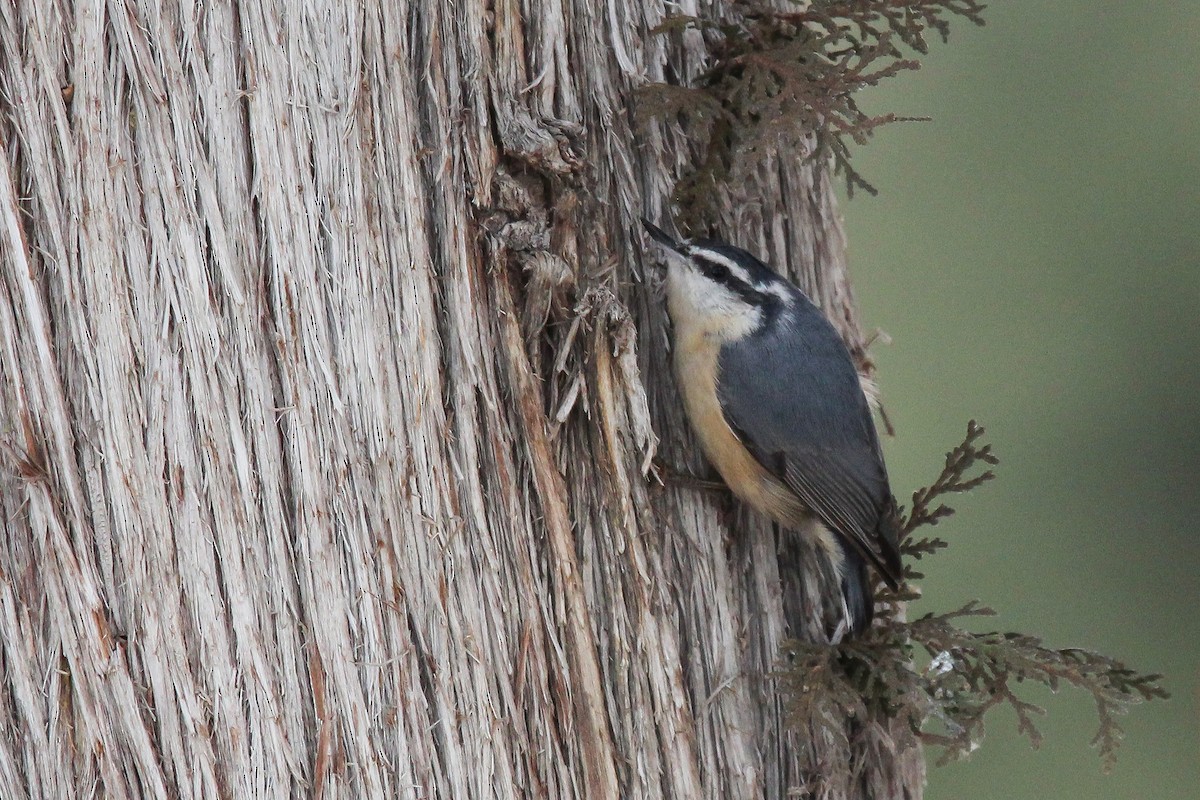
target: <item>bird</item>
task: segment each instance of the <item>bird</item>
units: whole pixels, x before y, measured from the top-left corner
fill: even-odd
[[[874,612],[874,586],[868,564],[895,590],[902,580],[895,506],[876,428],[855,362],[837,330],[803,291],[745,250],[713,239],[678,240],[643,218],[642,225],[667,256],[665,290],[671,326],[674,369],[686,415],[707,458],[735,496],[784,528],[808,537],[828,560],[839,582],[841,618],[828,634],[831,644],[864,633],[870,626]]]

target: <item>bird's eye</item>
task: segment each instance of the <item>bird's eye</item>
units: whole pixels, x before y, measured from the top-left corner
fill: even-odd
[[[694,259],[699,269],[705,276],[715,281],[723,283],[728,283],[730,278],[730,272],[726,266],[701,257]]]

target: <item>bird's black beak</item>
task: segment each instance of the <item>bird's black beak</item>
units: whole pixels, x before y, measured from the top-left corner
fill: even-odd
[[[681,253],[680,243],[664,231],[653,224],[644,218],[641,221],[644,227],[651,237],[659,244],[677,253]]]

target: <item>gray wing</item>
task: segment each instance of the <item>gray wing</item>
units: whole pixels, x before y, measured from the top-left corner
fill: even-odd
[[[790,488],[828,526],[863,554],[895,586],[901,571],[896,540],[890,517],[893,502],[877,435],[853,362],[840,337],[815,307],[809,306],[809,313],[802,313],[791,331],[757,334],[721,348],[718,394],[726,420],[757,460]]]

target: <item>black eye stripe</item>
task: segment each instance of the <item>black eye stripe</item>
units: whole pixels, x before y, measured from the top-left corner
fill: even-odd
[[[778,313],[779,309],[790,304],[786,281],[781,280],[777,274],[747,251],[713,240],[698,239],[684,242],[677,252],[684,256],[695,270],[738,296],[749,305],[757,307],[768,316]]]
[[[768,292],[763,291],[755,285],[747,284],[733,273],[727,265],[707,258],[704,254],[693,252],[690,258],[700,272],[710,279],[723,285],[738,295],[748,304],[760,307],[771,314],[779,303],[779,298]]]

